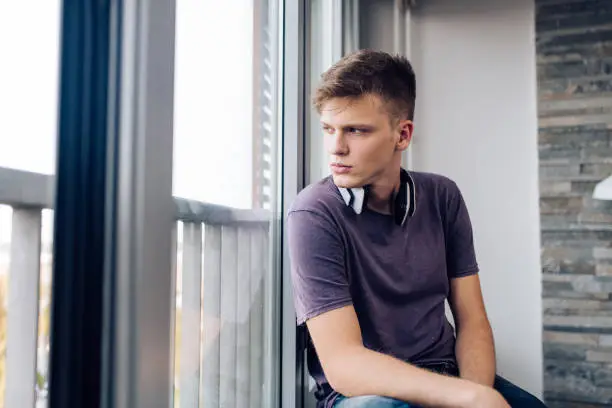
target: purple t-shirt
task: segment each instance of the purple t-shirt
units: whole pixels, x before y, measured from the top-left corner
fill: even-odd
[[[449,294],[449,279],[476,274],[478,270],[474,249],[471,222],[462,196],[456,183],[438,174],[402,171],[403,188],[408,191],[408,203],[396,211],[406,211],[406,216],[385,215],[354,204],[361,199],[357,195],[338,188],[329,177],[304,189],[298,196],[288,213],[288,234],[297,325],[304,324],[307,320],[330,310],[352,304],[355,308],[361,329],[364,346],[417,365],[435,361],[454,361],[455,338],[453,329],[445,315],[445,300]],[[308,367],[318,386],[319,406],[331,407],[337,395],[327,382],[311,341],[308,341]]]

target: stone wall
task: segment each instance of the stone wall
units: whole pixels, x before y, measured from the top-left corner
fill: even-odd
[[[544,383],[545,397],[550,407],[593,407],[612,404],[612,201],[598,201],[591,198],[595,184],[612,173],[612,0],[536,0],[536,17],[539,105],[539,133],[544,323]]]

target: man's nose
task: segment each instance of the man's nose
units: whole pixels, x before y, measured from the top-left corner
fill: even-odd
[[[330,155],[341,156],[348,154],[348,146],[346,138],[342,131],[337,131],[332,134],[328,136],[328,152]]]

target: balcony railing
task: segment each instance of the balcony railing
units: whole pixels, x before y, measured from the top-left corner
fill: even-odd
[[[176,338],[175,385],[180,391],[180,407],[261,406],[264,390],[264,361],[266,316],[271,316],[266,298],[272,281],[269,242],[271,214],[268,210],[242,210],[188,200],[175,198],[177,227],[174,233],[176,254],[174,271],[177,275],[177,327],[182,334]],[[54,177],[0,167],[0,204],[12,206],[12,226],[9,253],[0,255],[9,257],[7,314],[5,374],[6,380],[5,407],[44,406],[45,393],[36,372],[38,335],[41,252],[50,250],[41,244],[41,214],[44,209],[53,209]]]

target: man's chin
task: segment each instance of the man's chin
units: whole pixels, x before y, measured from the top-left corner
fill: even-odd
[[[340,188],[346,188],[348,189],[353,188],[357,188],[362,187],[362,185],[359,180],[356,179],[352,177],[348,177],[344,175],[338,175],[332,174],[332,178],[335,185]]]

